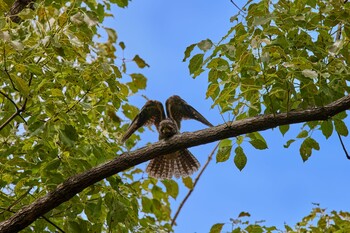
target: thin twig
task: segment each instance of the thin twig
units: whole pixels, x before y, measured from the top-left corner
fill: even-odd
[[[65,231],[58,226],[46,217],[45,216],[41,216],[41,218],[42,218],[50,224],[57,228],[58,230],[59,231],[63,233],[65,233]],[[7,209],[0,207],[1,210],[4,210],[0,213],[2,213],[6,211],[12,213],[16,213],[16,212],[12,210],[5,208]]]
[[[10,98],[10,96],[0,90],[0,94],[1,94],[6,98],[15,106],[16,110],[18,110],[19,109],[15,102]]]
[[[16,88],[12,79],[7,69],[7,63],[6,54],[5,45],[3,48],[4,65],[4,70],[10,80],[12,86],[15,91],[19,92],[17,88]]]
[[[11,115],[0,127],[0,131],[8,124],[18,115],[18,111],[17,111]]]
[[[350,161],[350,157],[347,151],[342,139],[340,134],[338,133],[337,132],[338,136],[338,137],[340,141],[342,148],[348,160],[349,159]]]
[[[244,14],[246,13],[232,0],[229,1],[238,9],[238,10]]]
[[[1,212],[0,213],[1,214],[5,212],[6,211],[11,211],[11,208],[21,201],[25,196],[27,196],[33,187],[31,187],[23,194],[15,201],[9,206]]]
[[[218,147],[219,143],[214,147],[214,148],[210,154],[209,155],[205,164],[198,175],[195,179],[192,189],[191,188],[185,197],[180,204],[172,220],[171,225],[172,226],[174,226],[176,220],[182,208],[193,191],[200,178],[204,172],[211,161],[213,156],[215,152]]]

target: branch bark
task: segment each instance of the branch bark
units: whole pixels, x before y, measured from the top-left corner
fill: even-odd
[[[128,153],[123,153],[112,160],[99,166],[93,168],[85,172],[71,177],[61,184],[57,186],[57,188],[46,195],[38,199],[31,204],[24,207],[8,219],[0,223],[0,232],[16,232],[22,230],[44,214],[72,198],[72,197],[86,188],[101,180],[131,167],[149,160],[161,155],[177,151],[177,150],[200,145],[216,141],[227,138],[234,137],[244,134],[274,128],[281,125],[292,124],[311,121],[326,120],[333,116],[350,108],[350,95],[347,95],[323,107],[314,108],[286,113],[265,115],[227,123],[206,129],[193,132],[188,132],[174,136],[168,140],[163,140]]]
[[[28,6],[31,7],[31,5],[36,1],[34,0],[16,0],[11,7],[9,12],[8,15],[13,22],[19,23],[21,21],[20,17],[19,17],[16,15],[22,11],[22,10]]]

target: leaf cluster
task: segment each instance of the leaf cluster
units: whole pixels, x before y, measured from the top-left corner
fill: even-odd
[[[133,119],[139,110],[127,102],[128,96],[146,88],[146,78],[140,73],[127,74],[127,62],[133,62],[140,68],[148,67],[147,63],[138,55],[128,60],[121,55],[126,48],[125,44],[118,40],[117,33],[114,29],[103,27],[104,18],[111,16],[110,8],[114,3],[123,8],[128,5],[128,0],[116,1],[55,1],[48,0],[36,2],[33,8],[27,8],[19,14],[21,21],[18,25],[5,16],[0,17],[0,67],[1,71],[0,88],[0,221],[5,220],[22,207],[45,195],[71,176],[80,173],[115,157],[134,145],[138,136],[134,136],[125,147],[121,147],[119,139],[127,126],[121,116]],[[157,184],[156,180],[144,178],[141,169],[135,168],[97,183],[48,213],[25,230],[31,232],[53,232],[61,229],[67,232],[131,232],[153,232],[164,229],[171,229],[168,223],[170,218],[169,197],[177,197],[177,184],[170,182]],[[1,5],[1,15],[8,11],[13,2],[7,1]]]
[[[342,1],[306,0],[294,1],[273,1],[263,0],[259,1],[248,1],[243,9],[246,15],[240,12],[230,19],[234,24],[218,43],[214,43],[211,39],[206,39],[187,47],[183,61],[189,59],[189,71],[194,79],[204,72],[208,75],[208,86],[206,96],[214,101],[213,106],[218,106],[222,113],[232,114],[238,120],[262,114],[275,114],[297,110],[323,106],[346,95],[350,90],[348,85],[350,78],[349,66],[350,60],[350,24],[349,20],[350,12],[350,4]],[[300,154],[304,162],[311,156],[312,150],[319,150],[319,145],[311,136],[314,131],[320,130],[327,139],[332,135],[334,128],[340,135],[347,136],[349,131],[343,121],[347,114],[342,113],[327,121],[304,123],[302,130],[302,135],[298,135],[296,139],[300,139]],[[249,138],[249,142],[257,149],[267,148],[266,142]],[[223,154],[222,149],[218,156],[220,161],[228,159],[227,153]],[[288,125],[279,127],[283,135],[290,129]],[[284,147],[287,147],[296,140],[291,138]],[[243,139],[239,138],[235,140],[238,147]],[[241,169],[243,163],[237,168]]]
[[[223,232],[240,233],[262,233],[283,232],[294,233],[299,232],[303,233],[312,232],[348,232],[350,229],[350,213],[341,211],[332,211],[329,213],[324,209],[320,208],[318,204],[314,204],[318,207],[313,208],[310,214],[306,216],[293,227],[288,226],[290,225],[285,224],[283,230],[279,229],[275,226],[270,226],[268,227],[262,224],[266,221],[258,221],[251,223],[248,219],[252,216],[247,212],[241,212],[236,219],[230,219],[230,223],[217,223],[212,226],[209,233],[219,233]],[[230,227],[231,225],[231,230],[225,230]]]

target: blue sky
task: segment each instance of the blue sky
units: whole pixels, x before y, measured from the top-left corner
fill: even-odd
[[[266,220],[266,225],[275,225],[282,228],[284,223],[293,225],[309,213],[313,207],[312,203],[320,203],[322,207],[331,210],[339,210],[350,211],[349,192],[350,162],[346,159],[335,133],[326,141],[318,130],[312,135],[321,144],[321,151],[313,151],[313,156],[304,164],[301,159],[299,153],[300,142],[295,143],[288,149],[282,148],[286,141],[296,136],[303,125],[294,125],[284,138],[277,129],[261,132],[268,144],[269,149],[261,151],[252,148],[247,142],[243,147],[249,161],[241,173],[233,164],[233,154],[227,162],[218,164],[212,161],[178,217],[175,232],[179,233],[198,232],[208,232],[212,225],[219,222],[228,223],[230,218],[236,218],[242,210],[251,213],[251,221]],[[233,25],[229,22],[229,18],[237,13],[237,9],[228,0],[222,1],[185,0],[171,1],[151,0],[147,1],[133,0],[127,9],[114,9],[115,18],[108,21],[107,26],[117,29],[118,39],[125,42],[127,48],[124,56],[131,59],[138,53],[151,67],[140,71],[148,78],[147,89],[129,98],[131,103],[141,108],[145,102],[141,95],[164,102],[171,95],[178,94],[201,113],[212,123],[216,125],[224,123],[217,109],[210,109],[212,101],[204,99],[207,86],[207,77],[203,75],[194,80],[190,77],[187,62],[182,62],[185,48],[191,44],[207,38],[217,42]],[[203,165],[216,142],[189,149]],[[146,130],[142,136],[143,140],[138,143],[137,148],[146,144],[144,143],[157,141],[157,133]],[[185,121],[182,125],[182,131],[193,131],[207,127],[194,121]],[[181,187],[179,197],[172,202],[174,212],[187,192],[187,188]],[[128,72],[141,72],[130,64],[131,68]],[[246,1],[235,1],[241,7]],[[231,230],[230,224],[223,229]]]

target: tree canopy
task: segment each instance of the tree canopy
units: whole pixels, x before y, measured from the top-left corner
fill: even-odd
[[[117,52],[126,50],[127,43],[119,40],[115,29],[104,26],[105,19],[112,16],[111,6],[128,7],[128,0],[80,1],[19,1],[7,0],[0,3],[1,46],[0,113],[0,231],[9,232],[23,230],[30,232],[156,232],[172,230],[170,200],[178,195],[178,183],[174,180],[158,180],[145,176],[142,170],[133,166],[158,156],[184,148],[220,140],[216,161],[225,163],[232,155],[237,168],[243,170],[247,162],[242,142],[247,141],[258,150],[268,149],[267,143],[259,131],[278,127],[281,134],[285,134],[293,123],[305,123],[297,138],[301,140],[300,155],[303,161],[308,160],[314,150],[320,150],[320,144],[311,136],[319,132],[327,139],[335,132],[342,136],[348,136],[348,129],[344,122],[350,105],[349,86],[349,63],[350,5],[345,1],[304,0],[294,1],[248,1],[238,14],[231,18],[233,25],[219,42],[205,39],[187,47],[183,60],[188,63],[189,71],[193,78],[203,75],[208,75],[208,86],[206,96],[214,101],[212,107],[218,106],[222,114],[231,113],[235,119],[218,126],[199,131],[176,135],[171,139],[133,150],[141,135],[133,135],[125,144],[121,144],[121,136],[129,125],[122,118],[134,119],[139,110],[128,102],[128,97],[146,88],[147,79],[142,73],[142,69],[149,66],[146,61],[136,54],[131,58],[116,56]],[[311,214],[300,222],[300,229],[307,229],[308,224],[318,217],[318,223],[312,229],[340,230],[349,228],[348,212],[332,212],[330,216],[317,206]],[[239,225],[233,232],[245,231],[269,232],[276,229],[248,223],[239,221],[250,214],[243,213],[238,220],[232,221],[233,225]],[[140,71],[136,73],[128,73],[130,62],[134,62]],[[223,222],[212,226],[211,232],[222,232]],[[183,181],[189,189],[193,189],[193,179],[187,178]],[[296,139],[290,139],[285,145],[287,149]],[[292,227],[286,226],[286,230],[293,231]]]

